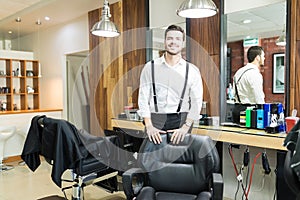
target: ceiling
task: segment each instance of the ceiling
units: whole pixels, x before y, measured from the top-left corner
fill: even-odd
[[[104,0],[0,0],[0,40],[8,39],[9,40],[29,34],[42,29],[46,29],[51,26],[66,22],[86,14],[90,11],[98,8],[103,6]],[[109,0],[109,3],[114,3],[120,0]],[[51,19],[47,22],[43,17],[47,16]],[[16,22],[16,20],[19,16],[21,18],[21,22]],[[41,21],[41,25],[37,25],[36,23],[39,19]],[[11,34],[7,33],[12,30]]]
[[[45,29],[57,24],[63,23],[81,16],[97,8],[102,7],[104,0],[0,0],[0,40],[9,40],[29,34],[41,29]],[[228,23],[228,41],[233,41],[242,39],[249,35],[252,37],[267,37],[280,35],[285,25],[285,15],[286,7],[285,3],[278,3],[253,9],[230,13],[227,15]],[[248,24],[244,24],[241,22],[245,19],[250,19],[253,21]],[[109,0],[110,5],[120,0]],[[49,21],[44,20],[45,16],[51,17]],[[36,25],[37,20],[41,20],[41,25]],[[21,18],[21,22],[14,21],[19,17]],[[9,35],[8,31],[13,31]]]
[[[247,10],[240,11],[227,14],[227,40],[230,41],[242,40],[248,36],[253,37],[263,38],[272,37],[280,35],[285,27],[286,23],[286,2],[284,1],[282,2],[268,5]],[[245,24],[242,21],[247,19],[251,19],[252,21],[251,23]]]

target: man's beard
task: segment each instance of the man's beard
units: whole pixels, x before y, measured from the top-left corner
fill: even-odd
[[[174,56],[174,55],[178,55],[180,52],[181,51],[177,52],[173,53],[175,52],[171,52],[167,50],[166,52],[171,55]]]

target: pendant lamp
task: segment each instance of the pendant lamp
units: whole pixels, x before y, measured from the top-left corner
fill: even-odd
[[[104,3],[104,5],[102,11],[102,17],[100,21],[95,24],[94,25],[91,30],[91,33],[94,35],[104,37],[115,37],[120,35],[120,34],[115,24],[108,19],[111,17],[110,11],[109,4],[107,0],[105,0]]]
[[[185,18],[202,18],[209,17],[215,15],[218,11],[218,10],[215,4],[212,0],[185,0],[180,6],[178,10],[177,11],[177,15],[178,15]]]

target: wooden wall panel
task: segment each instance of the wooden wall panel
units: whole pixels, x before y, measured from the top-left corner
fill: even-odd
[[[299,0],[292,0],[295,2],[296,6],[295,6],[296,8],[295,13],[292,14],[295,15],[296,19],[295,27],[296,31],[296,44],[295,42],[296,47],[295,50],[296,48],[295,54],[296,60],[294,68],[295,68],[295,76],[294,74],[295,80],[294,104],[294,108],[298,110],[298,117],[300,114],[300,14],[299,16],[300,10],[300,4]]]
[[[126,62],[124,71],[129,72],[126,76],[126,83],[124,91],[128,91],[124,95],[124,99],[127,100],[128,104],[132,104],[134,108],[137,108],[138,95],[139,79],[142,67],[146,61],[146,32],[147,20],[148,16],[146,16],[148,7],[146,0],[124,0],[123,4],[124,32],[124,39],[123,43],[124,49],[124,56],[123,54],[124,64]]]
[[[139,82],[140,69],[135,70],[135,67],[145,63],[145,49],[139,46],[145,47],[146,36],[145,31],[146,24],[145,7],[147,0],[124,0],[110,5],[110,9],[112,16],[110,19],[117,25],[121,34],[118,38],[105,38],[94,36],[90,33],[90,92],[90,130],[93,135],[103,135],[103,129],[111,129],[111,118],[115,117],[124,110],[124,106],[131,102],[135,105],[137,101],[137,90]],[[102,7],[93,11],[89,12],[89,30],[101,17]]]
[[[103,130],[107,128],[110,124],[110,120],[113,116],[112,109],[112,105],[115,106],[122,104],[122,99],[112,99],[112,93],[117,80],[123,73],[122,68],[118,68],[122,65],[122,36],[114,38],[103,38],[90,34],[90,104],[90,129],[92,134],[99,136],[103,135]],[[122,18],[118,16],[122,11],[122,2],[118,2],[110,5],[110,9],[112,16],[111,20],[115,23],[120,30],[122,30]],[[102,7],[93,11],[89,12],[89,29],[91,29],[94,24],[101,19]],[[117,93],[122,92],[120,89]]]
[[[219,116],[220,98],[220,33],[220,12],[216,15],[208,18],[196,19],[191,19],[187,21],[189,25],[188,36],[191,38],[189,46],[190,57],[190,62],[196,65],[200,70],[202,76],[204,88],[203,95],[204,93],[204,100],[208,102],[208,109],[210,115],[215,115]],[[216,0],[214,1],[218,8],[220,8],[220,0]]]

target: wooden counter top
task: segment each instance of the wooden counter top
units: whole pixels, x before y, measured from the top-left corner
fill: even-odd
[[[245,145],[258,147],[263,148],[281,150],[288,150],[282,145],[286,135],[285,133],[269,134],[263,130],[243,128],[241,127],[214,126],[194,126],[192,133],[194,134],[207,135],[211,137],[215,141],[219,141],[229,143]],[[134,121],[123,119],[112,119],[112,126],[117,127],[138,130],[144,130],[144,127],[141,121]]]

